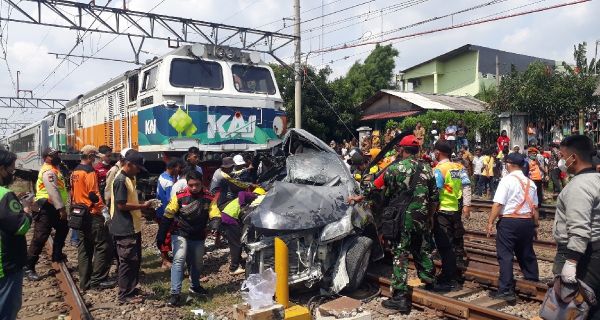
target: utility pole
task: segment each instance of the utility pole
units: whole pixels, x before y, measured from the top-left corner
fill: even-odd
[[[498,55],[495,56],[496,60],[495,64],[496,68],[496,77],[497,87],[498,89],[500,84],[500,80],[499,63],[499,59]]]
[[[301,62],[301,35],[300,4],[300,0],[294,0],[295,20],[294,33],[296,37],[295,42],[295,95],[294,108],[295,128],[301,128]]]
[[[595,75],[599,74],[597,72],[598,59],[597,61],[598,55],[598,47],[600,43],[600,40],[596,40],[595,44],[595,48],[594,65],[594,75]]]

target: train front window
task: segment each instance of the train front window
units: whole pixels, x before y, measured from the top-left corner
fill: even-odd
[[[66,122],[66,114],[60,113],[58,116],[57,123],[57,127],[60,128],[65,128]]]
[[[179,59],[174,59],[171,63],[170,75],[169,79],[171,85],[175,87],[192,88],[197,88],[195,87],[217,90],[223,89],[223,78],[221,65],[215,62],[199,60]]]
[[[245,65],[233,65],[232,70],[235,89],[240,92],[261,93],[266,93],[271,95],[276,93],[275,85],[269,70],[265,68]]]
[[[159,68],[155,67],[153,68],[145,71],[144,74],[142,87],[142,91],[145,91],[153,89],[157,86],[156,85],[157,75],[158,69]]]

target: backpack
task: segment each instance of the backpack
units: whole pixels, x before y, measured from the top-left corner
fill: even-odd
[[[383,209],[381,221],[381,234],[384,240],[397,241],[403,230],[404,215],[408,207],[413,200],[416,183],[418,180],[423,169],[423,165],[419,163],[409,182],[408,188],[404,191],[400,193],[389,202],[388,206]]]

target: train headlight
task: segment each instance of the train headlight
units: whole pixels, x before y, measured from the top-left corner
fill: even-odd
[[[163,105],[167,107],[173,107],[177,106],[176,101],[172,100],[167,100],[163,102]]]
[[[230,48],[226,50],[226,57],[230,60],[232,60],[235,56],[234,51]]]
[[[193,55],[198,58],[202,58],[205,57],[206,53],[206,49],[205,45],[201,44],[193,44],[190,50]]]
[[[221,47],[220,47],[216,49],[216,56],[219,58],[223,58],[225,55],[225,49]]]

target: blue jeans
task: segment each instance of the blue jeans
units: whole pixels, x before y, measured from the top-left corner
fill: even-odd
[[[14,272],[7,274],[2,278],[0,278],[0,320],[15,320],[22,305],[22,292],[24,271],[20,270],[21,271]]]
[[[187,263],[190,269],[191,287],[195,289],[200,287],[200,273],[202,266],[205,247],[205,240],[190,240],[178,235],[172,235],[173,260],[171,270],[171,294],[180,294],[181,292],[185,263]]]

